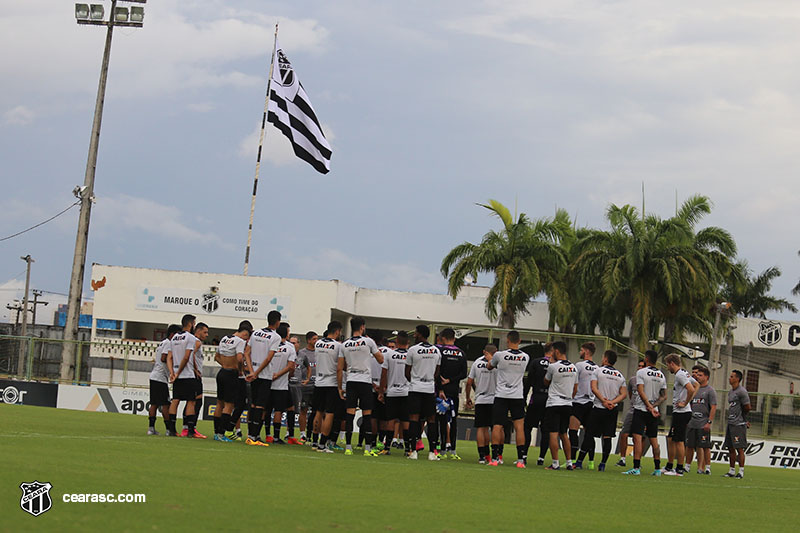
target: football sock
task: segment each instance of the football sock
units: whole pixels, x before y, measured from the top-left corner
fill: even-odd
[[[594,462],[595,454],[595,445],[596,447],[595,439],[587,434],[584,438],[585,443],[585,447],[588,452],[589,460]]]
[[[744,474],[744,468],[745,467],[741,466],[739,468],[739,474],[743,476]]]
[[[221,434],[220,425],[221,418],[218,416],[214,416],[213,418],[214,430],[214,434],[216,435]]]
[[[156,416],[150,416],[149,419],[149,428],[155,429]]]
[[[428,439],[429,443],[430,451],[434,451],[438,447],[439,441],[439,427],[437,423],[430,424],[429,422],[428,427]]]
[[[497,460],[500,455],[500,445],[491,444],[491,454],[492,460]]]
[[[202,414],[203,408],[203,401],[202,397],[200,398],[195,400],[195,412],[198,416]]]
[[[220,433],[223,434],[227,431],[232,431],[234,425],[231,420],[231,414],[223,412],[220,418]]]
[[[262,409],[258,407],[251,407],[250,411],[249,409],[250,420],[248,424],[248,435],[255,439],[260,437],[261,428],[262,422]]]
[[[273,422],[273,436],[276,440],[280,438],[281,424],[281,422]]]
[[[450,440],[451,442],[449,446],[454,453],[456,451],[457,439],[458,434],[457,431],[457,425],[458,417],[454,416],[450,423]]]
[[[170,424],[169,428],[171,432],[176,432],[176,430],[177,414],[170,414],[169,422]]]
[[[639,459],[634,459],[633,462],[633,467],[636,469],[640,469],[641,465],[641,460]]]
[[[499,447],[499,455],[502,457],[504,450],[504,444],[502,443],[498,445]]]
[[[318,433],[312,433],[312,442],[313,444],[317,444],[319,442],[320,438],[320,434]]]
[[[585,458],[588,452],[585,450],[580,450],[579,454],[578,455],[578,462],[582,462]]]
[[[362,414],[359,442],[363,440],[365,443],[365,449],[371,449],[372,439],[372,418],[371,414],[367,415]],[[363,434],[363,439],[361,438]]]
[[[544,443],[542,443],[540,447],[539,458],[544,458],[548,450],[547,445]]]
[[[479,446],[478,448],[479,458],[481,459],[485,459],[488,455],[489,457],[490,451],[489,446]]]
[[[612,443],[610,438],[602,438],[602,450],[603,454],[601,463],[606,464],[611,453]]]
[[[287,414],[287,437],[294,437],[295,421],[295,415],[294,411],[288,411]]]
[[[660,459],[654,459],[654,465],[656,470],[659,470],[660,468]]]
[[[578,430],[574,430],[570,429],[568,432],[569,436],[569,440],[572,450],[579,450],[579,434]]]
[[[187,415],[186,419],[187,427],[189,434],[192,434],[195,430],[196,419],[196,415]]]
[[[517,450],[518,460],[522,460],[527,461],[526,448],[524,445],[518,445],[516,446]]]
[[[347,447],[351,447],[353,427],[354,425],[354,420],[355,414],[346,413],[345,418],[345,425],[346,441]]]
[[[672,470],[673,468],[673,463],[668,461],[665,468],[667,470]]]
[[[235,421],[239,420],[241,417],[244,411],[244,406],[240,406],[242,407],[235,407],[232,413],[231,414],[231,418],[234,422],[234,426],[235,425]]]
[[[731,475],[735,475],[735,467],[730,467],[729,470],[729,474]]]

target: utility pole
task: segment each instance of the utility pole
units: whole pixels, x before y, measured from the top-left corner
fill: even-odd
[[[143,9],[138,7],[129,9],[125,7],[117,8],[117,0],[112,0],[110,14],[107,21],[103,20],[104,10],[100,4],[98,12],[94,10],[96,5],[76,4],[76,16],[78,24],[89,24],[106,26],[107,30],[91,133],[88,157],[85,172],[84,186],[75,188],[75,195],[79,198],[81,203],[70,282],[64,336],[65,342],[62,351],[60,373],[61,379],[72,379],[74,373],[76,346],[78,336],[80,311],[85,270],[86,253],[91,209],[94,198],[93,192],[101,126],[113,31],[114,26],[142,27]],[[143,3],[147,0],[126,0],[130,2]],[[128,21],[129,15],[133,21]]]
[[[36,326],[36,317],[37,309],[38,305],[42,305],[47,306],[50,302],[37,300],[42,294],[42,290],[33,289],[31,292],[33,293],[32,312],[32,326]]]
[[[20,258],[26,262],[26,276],[25,289],[22,308],[23,308],[23,312],[21,332],[21,336],[25,337],[27,334],[28,298],[29,294],[31,264],[36,261],[29,254]],[[25,355],[27,351],[27,344],[21,341],[19,351],[17,372],[21,375],[23,371]]]
[[[721,366],[720,361],[720,350],[721,346],[718,339],[720,334],[721,322],[722,313],[727,311],[731,306],[731,304],[727,302],[723,302],[716,305],[715,319],[710,348],[710,361],[712,376],[712,385],[715,389],[719,387],[718,379],[719,371]]]
[[[23,309],[22,305],[19,300],[15,300],[13,304],[6,304],[6,308],[10,310],[16,311],[16,314],[14,326],[14,334],[17,335],[18,331],[17,331],[19,324],[20,313]]]

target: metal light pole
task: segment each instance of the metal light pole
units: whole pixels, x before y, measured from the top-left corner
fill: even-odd
[[[113,31],[114,26],[142,27],[143,8],[117,7],[117,0],[112,0],[108,20],[104,20],[104,8],[102,4],[76,4],[76,18],[78,24],[85,24],[106,26],[107,30],[91,133],[88,157],[85,172],[84,185],[75,191],[81,202],[80,212],[70,282],[64,336],[65,341],[77,341],[78,335],[80,311],[85,270],[86,253],[91,209],[94,198],[93,191],[101,125]],[[76,346],[76,342],[66,342],[63,347],[60,373],[61,379],[71,379],[74,373]],[[145,4],[145,0],[120,0]]]
[[[29,254],[20,258],[26,262],[26,278],[22,309],[23,310],[22,317],[21,337],[25,337],[27,334],[27,323],[30,281],[31,264],[35,261]],[[23,372],[25,355],[27,351],[27,345],[20,340],[20,346],[18,358],[18,364],[17,371],[22,376]]]

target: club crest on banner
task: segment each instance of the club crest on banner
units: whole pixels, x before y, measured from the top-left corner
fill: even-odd
[[[781,324],[773,321],[763,321],[759,323],[758,340],[768,347],[776,344],[782,339],[781,328]]]
[[[203,294],[201,307],[205,312],[210,314],[216,311],[219,307],[219,295],[217,287],[212,287],[208,293]]]
[[[20,507],[26,512],[36,517],[48,511],[52,506],[52,501],[50,497],[49,492],[52,486],[49,482],[42,483],[35,481],[30,483],[21,483],[22,495],[20,502]]]
[[[278,49],[277,53],[279,76],[276,80],[282,85],[286,87],[291,87],[294,83],[294,73],[291,64],[282,49]]]

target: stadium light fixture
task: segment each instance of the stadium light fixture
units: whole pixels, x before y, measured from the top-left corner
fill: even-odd
[[[128,22],[129,18],[129,9],[126,7],[116,7],[114,10],[114,22]]]
[[[144,14],[144,8],[139,6],[132,6],[130,9],[130,18],[131,22],[139,22],[139,23],[143,22]]]
[[[105,12],[104,6],[101,4],[90,4],[90,18],[93,20],[101,20],[104,18]]]
[[[77,3],[75,6],[75,15],[76,19],[80,20],[84,20],[89,19],[90,13],[90,8],[88,4]]]

